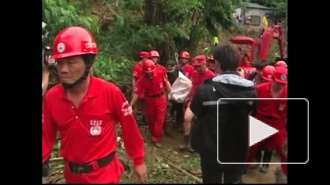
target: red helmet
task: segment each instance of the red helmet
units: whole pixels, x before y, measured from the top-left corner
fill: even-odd
[[[156,57],[160,57],[158,52],[154,50],[152,51],[150,51],[149,56],[149,58]]]
[[[192,61],[192,65],[197,66],[199,66],[206,63],[206,56],[204,55],[199,55],[195,57],[194,58]]]
[[[73,56],[88,54],[94,54],[96,55],[98,53],[96,44],[94,38],[90,32],[84,28],[82,27],[76,26],[72,26],[66,28],[59,33],[56,37],[53,44],[53,55],[54,59],[58,59]]]
[[[269,65],[265,67],[264,67],[262,71],[261,70],[261,75],[262,79],[268,82],[272,81],[274,72],[275,71],[275,67]]]
[[[143,60],[142,67],[143,72],[148,73],[152,73],[155,69],[155,65],[153,61],[148,59],[144,61]]]
[[[190,56],[189,52],[185,51],[182,51],[180,55],[180,59],[181,58],[189,59],[190,57]]]
[[[279,66],[287,68],[287,65],[285,61],[277,61],[274,65],[274,67],[279,67]]]
[[[149,56],[149,52],[143,51],[142,50],[139,54],[139,56],[141,59],[146,58],[150,57]]]
[[[287,68],[280,66],[279,67],[275,67],[274,74],[274,79],[277,83],[282,84],[287,84],[287,78],[288,72]]]

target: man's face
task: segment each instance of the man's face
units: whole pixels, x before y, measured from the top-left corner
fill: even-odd
[[[154,73],[152,72],[147,72],[149,73],[145,73],[146,78],[148,79],[152,79]]]
[[[84,74],[86,66],[81,56],[72,56],[74,57],[70,57],[59,59],[57,61],[57,65],[56,65],[58,73],[61,83],[64,83],[71,84],[75,82]]]
[[[206,64],[204,64],[200,65],[194,66],[195,70],[199,73],[201,74],[205,73],[207,66],[206,68]]]
[[[275,88],[279,90],[282,90],[285,86],[285,84],[277,83],[274,79],[273,82],[272,82]]]
[[[159,59],[158,57],[152,57],[151,60],[154,61],[155,64],[157,64]]]
[[[216,68],[215,63],[214,61],[210,61],[212,62],[208,62],[208,67],[211,71],[215,72],[215,66]]]
[[[180,63],[183,64],[184,64],[188,63],[188,59],[184,58],[180,58]]]

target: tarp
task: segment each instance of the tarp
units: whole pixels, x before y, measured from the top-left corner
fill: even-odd
[[[178,78],[174,81],[170,95],[170,99],[175,101],[178,103],[184,103],[184,101],[188,96],[192,86],[192,82],[184,75],[180,72],[179,73]]]

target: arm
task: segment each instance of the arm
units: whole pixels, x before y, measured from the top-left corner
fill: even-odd
[[[190,105],[190,108],[193,113],[196,117],[198,117],[202,115],[203,105],[202,91],[201,87],[204,85],[201,85],[197,90],[194,97],[193,97],[192,101]]]
[[[55,122],[51,116],[50,109],[49,96],[48,98],[47,94],[43,101],[43,110],[42,135],[42,157],[43,171],[43,175],[41,176],[46,177],[48,174],[48,162],[50,157],[53,150],[54,145],[56,137],[57,127]]]
[[[47,89],[49,82],[49,78],[50,72],[47,67],[44,67],[42,78],[42,95],[43,97]]]
[[[132,109],[130,105],[128,103],[126,99],[118,87],[115,87],[113,98],[116,114],[116,119],[120,122],[122,130],[122,134],[125,147],[127,152],[130,157],[134,161],[134,165],[136,166],[144,164],[144,158],[145,154],[144,145],[143,139],[139,130],[135,119],[132,113]]]
[[[130,106],[133,106],[137,100],[138,99],[138,95],[144,92],[143,91],[142,83],[143,85],[142,80],[141,78],[135,85],[134,89],[133,90],[133,94],[130,104]]]

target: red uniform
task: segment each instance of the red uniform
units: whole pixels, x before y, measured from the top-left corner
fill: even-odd
[[[141,74],[142,70],[142,66],[141,62],[139,62],[135,64],[133,68],[133,77],[135,80],[136,82]]]
[[[156,70],[161,72],[164,76],[166,79],[167,81],[167,71],[165,67],[159,64],[156,65]]]
[[[194,73],[195,72],[194,67],[188,64],[186,64],[186,65],[182,67],[182,68],[184,72],[186,77],[187,76],[190,80],[192,77],[192,76]]]
[[[216,75],[210,70],[208,68],[204,74],[201,74],[196,71],[195,70],[192,76],[192,86],[191,90],[187,104],[187,107],[189,107],[191,101],[195,94],[195,93],[200,85],[207,79],[213,78]]]
[[[64,173],[67,183],[119,183],[120,177],[124,171],[123,167],[116,155],[109,164],[101,168],[98,168],[96,161],[116,151],[117,146],[116,133],[116,122],[120,122],[122,130],[124,143],[128,154],[134,161],[135,166],[143,163],[145,154],[143,138],[140,133],[133,115],[131,107],[118,87],[112,84],[90,75],[90,85],[89,90],[83,99],[79,107],[75,108],[73,104],[68,98],[64,88],[61,84],[54,87],[46,94],[43,104],[43,130],[42,134],[43,142],[42,146],[43,154],[43,163],[49,158],[52,152],[57,130],[59,131],[62,137],[61,144],[61,154],[66,162]],[[68,166],[68,162],[79,164],[92,163],[93,167],[93,172],[82,174],[77,174],[71,171]]]
[[[167,100],[164,95],[166,84],[167,79],[164,75],[160,70],[155,70],[152,79],[149,79],[144,76],[141,77],[137,83],[135,90],[136,95],[142,94],[140,93],[145,94],[144,105],[147,120],[150,132],[152,136],[152,140],[155,142],[159,142],[161,139],[163,126],[165,121],[166,112]]]
[[[262,147],[264,147],[269,150],[276,150],[280,157],[282,162],[287,162],[287,158],[283,155],[282,150],[283,145],[287,137],[286,125],[287,113],[287,100],[259,100],[257,105],[255,117],[259,120],[278,130],[279,132],[272,136],[258,143],[251,147],[250,146],[249,155],[246,162],[252,162],[255,156],[257,151]],[[263,83],[256,86],[256,92],[258,98],[273,98],[271,95],[271,86],[272,82],[266,82],[268,83]],[[285,85],[282,94],[277,98],[287,98],[287,85]],[[282,163],[282,169],[285,174],[287,173],[287,165]]]
[[[139,62],[138,63],[134,65],[133,70],[133,77],[135,80],[135,84],[141,76],[142,72],[142,64],[143,63]],[[140,99],[144,99],[144,95],[142,94],[140,94],[139,97]]]

